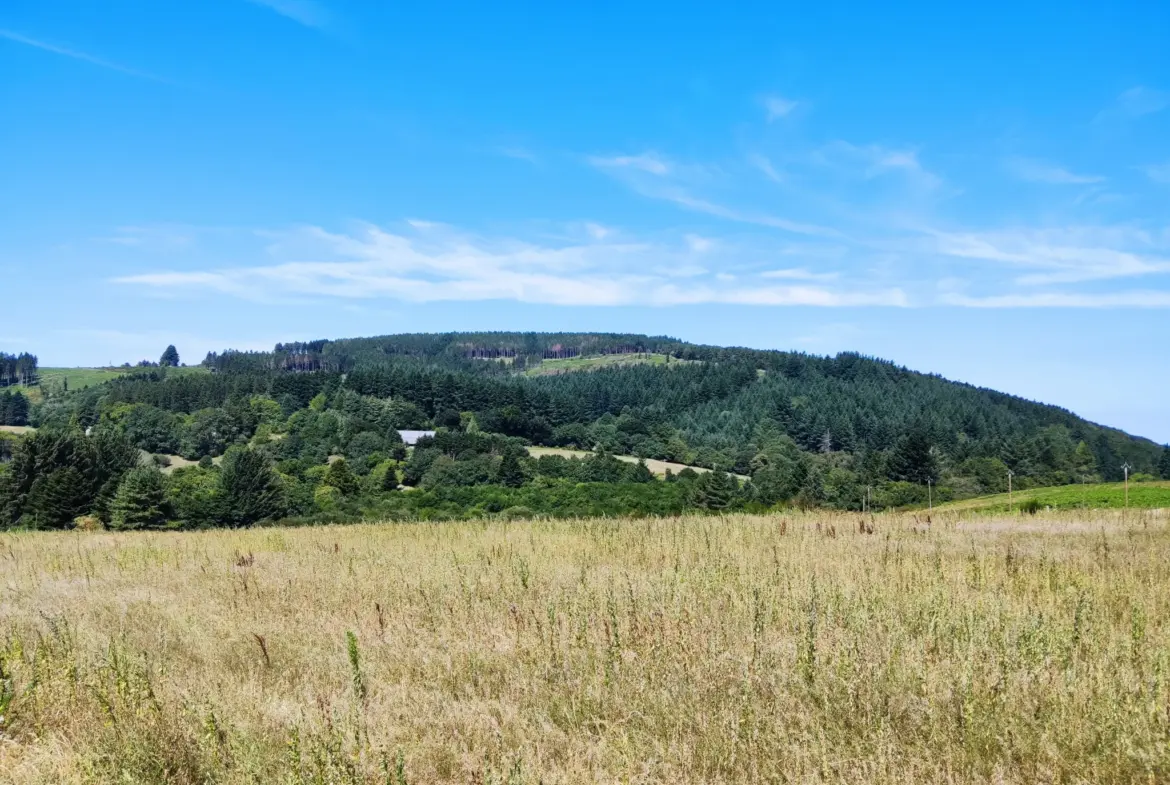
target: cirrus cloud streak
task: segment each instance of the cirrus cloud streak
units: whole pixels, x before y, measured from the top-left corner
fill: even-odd
[[[853,285],[830,288],[812,283],[818,279],[807,277],[796,285],[781,285],[761,274],[730,276],[707,275],[693,260],[710,249],[695,247],[694,238],[683,238],[681,242],[608,242],[594,234],[557,244],[477,238],[442,225],[414,222],[409,232],[396,233],[371,225],[352,233],[333,233],[314,227],[267,235],[270,264],[236,268],[158,271],[119,277],[113,282],[170,294],[212,292],[259,301],[289,298],[389,299],[410,302],[501,300],[564,306],[665,306],[713,303],[770,306],[907,306],[907,294],[897,287]],[[669,271],[687,267],[701,271],[682,284]]]

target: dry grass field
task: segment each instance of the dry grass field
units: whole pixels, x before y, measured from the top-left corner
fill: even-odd
[[[750,782],[951,783],[1153,783],[1170,781],[1170,526],[1157,513],[1085,513],[1007,519],[879,517],[828,515],[504,523],[378,525],[190,533],[22,533],[0,535],[0,779],[6,783],[717,783]]]
[[[646,458],[645,462],[650,471],[657,476],[663,477],[669,469],[675,475],[685,469],[690,468],[699,473],[708,473],[710,469],[667,461]],[[534,459],[546,455],[557,455],[567,458],[575,458],[582,459],[594,454],[589,451],[551,447],[534,447],[527,447],[528,452]],[[638,463],[639,459],[633,456],[621,455],[614,455],[615,459],[630,463]],[[743,475],[732,475],[742,480],[750,479]]]

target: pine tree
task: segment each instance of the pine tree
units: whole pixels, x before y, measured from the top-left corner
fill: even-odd
[[[29,401],[21,391],[10,392],[6,390],[0,394],[0,425],[19,426],[28,425]]]
[[[716,470],[707,473],[701,478],[698,484],[698,504],[707,509],[717,511],[724,511],[732,504],[739,490],[736,480],[723,470]]]
[[[525,482],[525,474],[515,451],[508,451],[503,457],[497,471],[496,480],[499,484],[509,487],[520,487]]]
[[[359,482],[350,469],[344,457],[331,462],[324,479],[324,484],[334,487],[343,495],[347,496],[356,495],[360,489]]]
[[[890,459],[890,471],[894,479],[923,484],[928,481],[937,481],[939,470],[938,464],[928,432],[924,428],[916,427],[910,430],[899,442]]]
[[[174,345],[169,345],[160,357],[159,365],[163,367],[177,367],[180,363],[180,357]]]
[[[654,477],[647,465],[645,459],[640,459],[631,473],[630,481],[637,483],[648,483],[653,481]]]
[[[1074,479],[1079,481],[1088,476],[1096,473],[1097,468],[1096,463],[1096,459],[1086,442],[1080,441],[1075,449],[1073,457],[1073,469],[1076,475]]]
[[[1164,447],[1164,449],[1159,464],[1159,474],[1164,479],[1170,480],[1170,443]]]
[[[156,469],[145,467],[129,470],[122,478],[110,507],[110,529],[129,530],[159,528],[165,524],[166,518],[165,510],[166,494],[163,474]]]
[[[25,502],[23,520],[32,528],[63,528],[71,524],[74,519],[86,511],[87,503],[84,492],[85,481],[80,472],[73,467],[65,467],[38,477],[32,484]]]
[[[259,452],[243,447],[234,447],[225,455],[219,477],[221,493],[224,507],[225,523],[235,526],[247,526],[262,520],[274,518],[284,513],[285,509],[284,493],[279,478],[265,456]]]

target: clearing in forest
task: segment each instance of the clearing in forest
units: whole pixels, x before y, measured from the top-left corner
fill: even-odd
[[[525,375],[533,376],[550,375],[575,371],[587,371],[605,368],[638,365],[680,365],[692,362],[671,357],[665,354],[651,353],[631,353],[629,354],[617,354],[585,356],[562,359],[545,359],[540,364],[525,371]]]
[[[137,372],[160,371],[157,368],[123,367],[88,368],[72,368],[55,367],[51,368],[39,368],[37,384],[30,386],[17,385],[9,389],[22,391],[34,403],[40,402],[46,392],[74,391],[94,386]],[[164,370],[168,376],[206,373],[207,369],[201,366],[187,366],[176,368],[168,368]]]
[[[712,471],[707,468],[654,459],[645,459],[646,465],[652,473],[660,477],[664,476],[668,470],[676,475],[681,471],[688,468],[700,473]],[[540,447],[527,447],[529,453],[533,458],[538,458],[544,455],[559,455],[563,457],[584,459],[594,453],[587,451],[564,448]],[[616,459],[624,462],[637,464],[641,459],[634,456],[622,455],[613,455]],[[733,475],[742,480],[750,479],[742,475]]]

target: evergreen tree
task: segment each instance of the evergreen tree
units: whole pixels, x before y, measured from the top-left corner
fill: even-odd
[[[382,479],[381,490],[386,491],[394,491],[398,489],[399,483],[398,472],[392,462],[386,469]]]
[[[169,345],[160,357],[159,365],[163,367],[177,367],[180,363],[180,357],[174,345]]]
[[[1164,447],[1159,464],[1159,474],[1164,479],[1170,480],[1170,443]]]
[[[648,467],[645,460],[641,458],[638,462],[631,473],[630,480],[636,483],[648,483],[654,481],[654,476]]]
[[[496,475],[496,482],[507,487],[520,487],[525,482],[525,475],[516,452],[511,450],[503,456]]]
[[[925,484],[929,481],[937,482],[939,471],[938,463],[929,434],[924,427],[914,427],[900,440],[889,460],[891,476],[895,479],[914,483]]]
[[[35,529],[56,528],[65,528],[86,511],[88,505],[84,489],[85,483],[83,475],[74,467],[64,467],[40,476],[33,482],[26,499],[21,523]]]
[[[260,452],[243,447],[233,447],[225,455],[219,476],[220,489],[225,519],[223,523],[234,526],[247,526],[262,520],[275,518],[285,512],[285,500],[281,484],[267,457]]]
[[[723,470],[716,470],[706,473],[698,482],[698,505],[704,508],[715,511],[722,511],[728,509],[735,499],[739,489],[736,479]]]
[[[19,426],[28,426],[29,406],[28,400],[21,391],[10,392],[6,390],[0,394],[0,425]]]
[[[802,481],[794,501],[803,509],[807,509],[821,505],[826,499],[824,470],[819,463],[813,463],[808,469]]]
[[[356,495],[360,490],[360,485],[344,458],[340,458],[330,464],[323,481],[327,485],[336,488],[342,495],[349,496]]]
[[[140,467],[129,471],[123,476],[110,507],[110,528],[122,530],[150,529],[162,527],[166,521],[165,507],[166,501],[166,490],[162,473],[156,469],[148,467]]]
[[[1075,450],[1073,456],[1073,470],[1075,475],[1073,479],[1079,481],[1090,475],[1094,475],[1097,471],[1096,458],[1086,442],[1080,441]]]

